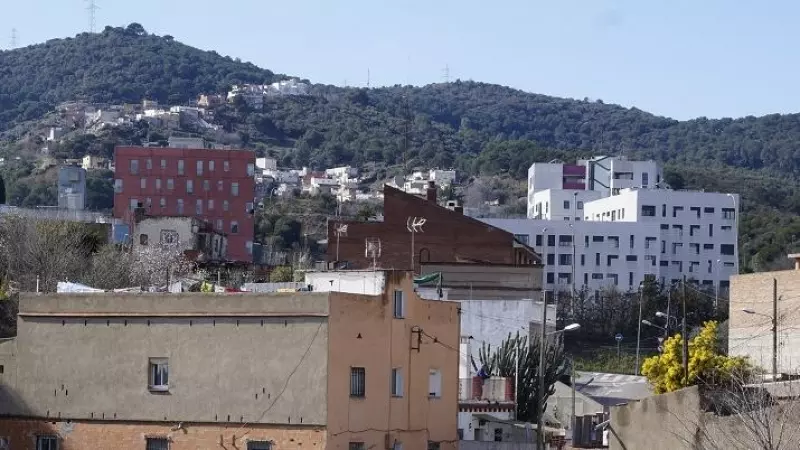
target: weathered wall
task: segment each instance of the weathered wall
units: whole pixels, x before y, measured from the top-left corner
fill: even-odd
[[[0,419],[0,436],[9,438],[10,448],[16,450],[36,450],[36,435],[50,435],[59,437],[59,450],[85,450],[89,449],[140,450],[146,448],[146,437],[168,437],[170,442],[170,450],[195,450],[200,449],[241,450],[247,448],[247,441],[273,441],[275,449],[326,449],[326,433],[322,427],[302,426],[287,427],[243,424],[199,424],[184,422],[181,430],[175,430],[177,423],[164,424],[140,423],[112,423],[77,421],[39,421],[8,419]]]
[[[337,247],[340,261],[347,261],[350,269],[370,268],[373,262],[365,256],[365,238],[379,238],[382,252],[377,264],[382,268],[405,269],[411,268],[411,235],[407,228],[408,217],[424,217],[427,221],[420,232],[415,234],[415,269],[419,268],[419,262],[453,262],[475,260],[503,264],[530,264],[531,256],[525,249],[514,247],[514,235],[416,196],[385,185],[384,192],[384,206],[385,216],[383,222],[364,222],[328,221],[328,238],[327,261],[337,260]],[[336,232],[339,225],[347,223],[347,233],[337,237]]]
[[[28,409],[26,416],[75,419],[192,421],[201,422],[253,422],[279,424],[326,424],[326,385],[328,353],[327,294],[296,293],[262,295],[166,294],[110,294],[22,296],[18,335],[16,339],[16,386],[11,386]],[[169,358],[169,393],[152,393],[148,388],[148,358]],[[0,415],[20,415],[19,411],[0,403]]]
[[[533,265],[521,266],[492,264],[488,265],[481,264],[431,263],[423,263],[420,267],[420,274],[442,273],[442,285],[449,290],[448,298],[452,300],[487,299],[540,299],[542,284],[542,267]]]
[[[457,441],[459,315],[457,303],[421,300],[414,295],[411,278],[401,272],[389,272],[386,277],[387,291],[380,296],[366,296],[338,293],[331,294],[329,379],[328,449],[348,449],[348,442],[364,442],[367,448],[384,448],[386,435],[402,442],[405,449],[425,449],[429,440],[441,442],[441,449],[454,449]],[[362,398],[350,398],[350,367],[364,367],[366,375],[366,395]],[[393,319],[392,301],[394,288],[405,291],[407,302],[405,319]],[[391,368],[402,368],[405,394],[397,399],[391,396]],[[438,398],[429,398],[429,374],[431,369],[439,369],[442,375],[442,395]],[[413,333],[420,328],[425,334]]]
[[[385,274],[381,271],[327,271],[325,272],[307,272],[305,275],[305,283],[312,286],[313,292],[332,292],[330,291],[367,295],[382,295],[385,287]]]
[[[778,316],[780,317],[778,333],[779,348],[778,357],[778,373],[795,373],[800,367],[800,293],[800,271],[787,270],[783,271],[739,275],[731,277],[729,324],[729,354],[739,356],[749,356],[753,363],[765,369],[768,374],[772,372],[773,342],[771,318],[773,314],[773,279],[777,279],[778,287]],[[748,314],[741,310],[745,308],[752,310],[758,314]]]
[[[505,442],[459,441],[459,449],[462,450],[536,450],[536,442]]]

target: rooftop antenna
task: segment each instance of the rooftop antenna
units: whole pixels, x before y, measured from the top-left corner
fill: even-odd
[[[89,30],[90,33],[94,33],[96,28],[96,12],[99,8],[94,0],[86,0],[88,3],[87,10],[88,12]]]
[[[415,271],[415,234],[423,232],[423,227],[427,220],[426,218],[422,217],[407,217],[407,229],[411,236],[411,268],[412,272]]]
[[[17,30],[16,28],[12,28],[11,33],[10,45],[10,49],[13,49],[17,47]]]
[[[336,260],[338,264],[339,258],[339,241],[341,236],[343,235],[347,235],[348,224],[337,224],[336,226],[336,230],[335,230],[337,238],[336,247]]]
[[[373,272],[377,267],[377,260],[381,255],[381,242],[379,238],[371,238],[365,238],[365,258],[372,258],[372,266]]]

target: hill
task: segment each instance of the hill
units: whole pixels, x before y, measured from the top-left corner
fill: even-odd
[[[401,86],[369,89],[314,85],[310,96],[269,98],[262,110],[254,111],[241,102],[220,107],[213,111],[228,141],[276,156],[283,166],[323,168],[343,164],[377,167],[378,177],[417,167],[455,167],[471,175],[524,180],[530,163],[557,158],[568,160],[592,154],[624,154],[630,157],[648,157],[667,163],[672,184],[693,188],[735,191],[743,194],[743,263],[762,270],[800,239],[800,151],[800,114],[729,119],[697,119],[684,122],[656,116],[640,110],[595,101],[555,98],[484,83],[459,81],[421,87]],[[24,148],[36,152],[38,143],[24,136],[27,121],[40,120],[60,102],[81,99],[95,103],[134,103],[146,98],[169,104],[188,104],[200,93],[221,93],[236,83],[269,83],[286,77],[253,65],[181,44],[169,36],[150,35],[138,23],[122,28],[107,27],[103,32],[56,40],[16,50],[0,52],[0,132],[15,127],[0,148],[6,155],[16,155]],[[153,140],[161,131],[139,126],[111,131],[97,137],[84,134],[58,147],[61,157],[77,157],[86,153],[110,155],[115,144]],[[5,175],[9,184],[32,177],[22,170]],[[9,185],[9,198],[20,198],[18,190]],[[525,195],[517,190],[504,193],[507,198]],[[26,197],[28,205],[48,195]]]

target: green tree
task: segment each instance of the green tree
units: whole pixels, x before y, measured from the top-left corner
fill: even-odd
[[[1,175],[0,178],[0,204],[5,204],[6,200],[6,195],[5,184],[4,180]]]
[[[293,270],[291,266],[279,266],[274,268],[270,274],[270,282],[278,283],[279,282],[291,282],[293,279]]]
[[[700,384],[714,385],[731,383],[736,380],[744,380],[753,369],[746,358],[725,356],[719,352],[717,344],[717,322],[711,321],[705,323],[700,333],[689,341],[688,366],[688,378],[683,368],[682,350],[683,342],[680,333],[668,338],[663,345],[663,352],[659,355],[648,358],[643,362],[641,372],[653,386],[656,393],[662,393],[671,392],[689,386]]]

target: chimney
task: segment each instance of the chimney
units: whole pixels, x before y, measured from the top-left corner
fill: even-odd
[[[426,191],[426,198],[429,202],[436,203],[437,203],[437,189],[435,183],[435,181],[428,181],[428,185]]]
[[[788,258],[794,260],[795,265],[794,266],[794,270],[800,270],[800,253],[793,253],[795,254],[790,254],[789,253]]]

